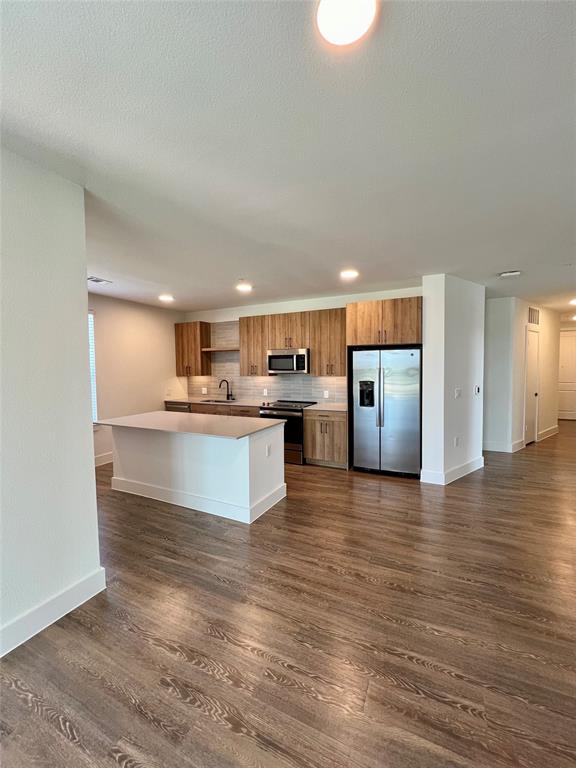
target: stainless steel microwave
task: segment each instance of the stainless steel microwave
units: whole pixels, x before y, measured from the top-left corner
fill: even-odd
[[[308,374],[310,371],[310,349],[284,349],[280,350],[267,350],[268,374],[272,375],[279,374]]]

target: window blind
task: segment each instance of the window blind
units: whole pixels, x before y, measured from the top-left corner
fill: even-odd
[[[94,422],[98,420],[97,404],[96,375],[95,337],[94,332],[94,315],[91,311],[88,315],[88,327],[89,349],[90,377],[91,396],[92,416],[92,421]]]

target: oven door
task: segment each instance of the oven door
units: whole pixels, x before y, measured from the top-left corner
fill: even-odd
[[[260,409],[260,417],[267,418],[285,419],[284,432],[284,444],[285,462],[290,463],[303,464],[304,421],[302,412],[296,412],[279,409]]]

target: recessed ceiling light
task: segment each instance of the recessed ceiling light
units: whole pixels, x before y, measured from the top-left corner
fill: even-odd
[[[499,278],[505,278],[516,277],[522,274],[520,270],[516,270],[515,269],[511,270],[507,270],[500,273],[498,275]]]
[[[572,315],[572,320],[575,321],[576,321],[576,315],[574,315],[573,317]]]
[[[359,276],[359,272],[355,269],[345,269],[340,272],[340,275],[341,279],[346,280],[351,280],[355,279]]]
[[[316,19],[319,32],[326,41],[337,46],[348,45],[358,40],[366,34],[375,19],[377,8],[377,0],[319,0]]]
[[[169,303],[174,301],[174,297],[172,295],[168,294],[162,294],[158,296],[158,299],[163,302]]]
[[[572,305],[576,305],[576,298],[575,298],[571,300],[570,300],[569,304]]]
[[[236,290],[243,293],[248,293],[252,291],[253,287],[250,283],[247,282],[243,279],[241,279],[236,286]]]

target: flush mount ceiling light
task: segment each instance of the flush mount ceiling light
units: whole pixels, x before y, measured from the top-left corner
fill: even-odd
[[[162,294],[158,296],[158,299],[163,302],[169,303],[174,301],[174,297],[170,294]]]
[[[240,279],[237,285],[236,286],[236,290],[243,293],[249,293],[252,291],[253,287],[250,283],[246,282],[244,279]]]
[[[522,274],[520,270],[507,270],[498,274],[499,279],[500,278],[507,278],[516,277]]]
[[[349,45],[364,36],[371,26],[375,18],[377,9],[377,0],[319,0],[316,19],[319,32],[326,41],[334,45],[341,46]]]
[[[359,276],[359,272],[355,269],[351,268],[352,269],[345,269],[340,272],[340,278],[344,280],[351,280],[355,279]]]
[[[572,305],[576,305],[576,298],[575,298],[571,300],[570,300],[569,304]]]
[[[572,320],[575,321],[576,321],[576,315],[574,315],[573,317],[572,315]]]

